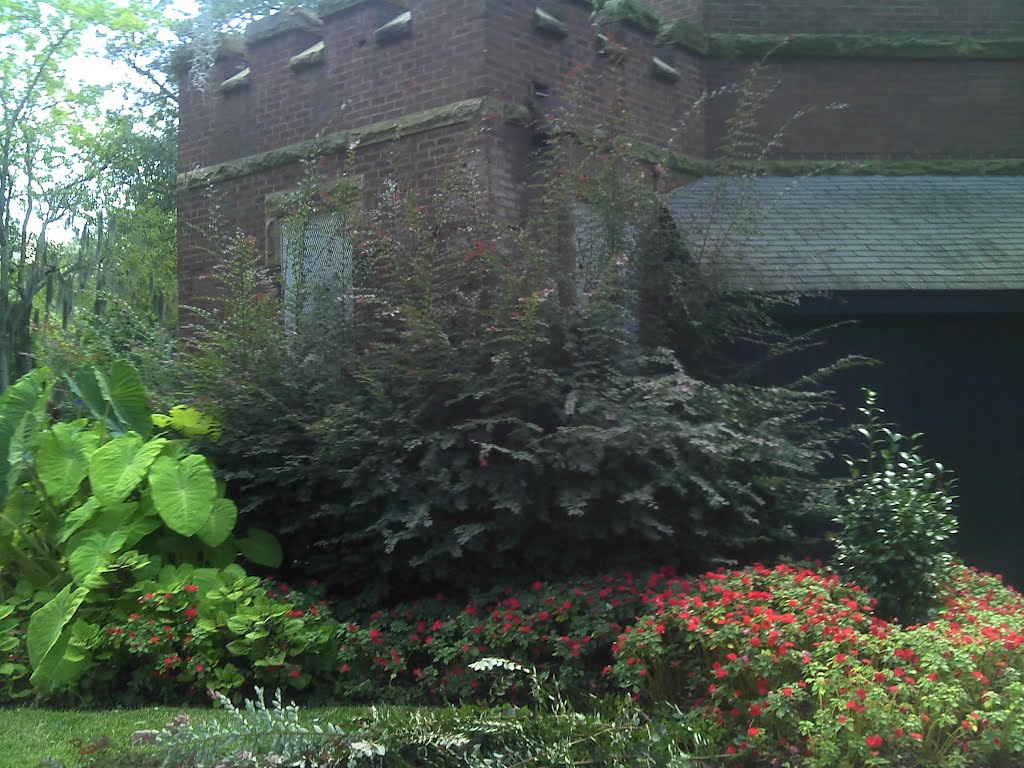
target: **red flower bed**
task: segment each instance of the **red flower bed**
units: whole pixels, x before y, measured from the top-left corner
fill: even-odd
[[[993,576],[958,566],[951,571],[941,611],[928,622],[908,628],[874,617],[870,595],[821,567],[782,565],[713,572],[696,579],[679,577],[667,568],[643,575],[628,573],[558,584],[536,582],[520,590],[506,589],[463,605],[439,596],[378,611],[360,621],[334,620],[329,602],[251,579],[243,590],[204,593],[184,587],[142,595],[131,613],[99,635],[93,652],[107,673],[147,691],[158,682],[162,691],[206,684],[229,689],[257,680],[301,689],[313,700],[431,702],[485,700],[497,693],[526,702],[527,687],[498,688],[492,675],[474,670],[471,663],[486,657],[506,658],[537,670],[539,679],[579,703],[593,702],[592,696],[631,694],[647,707],[670,701],[690,724],[711,755],[728,754],[766,764],[813,766],[888,764],[933,766],[1024,764],[1024,655],[1024,605],[1020,595]]]
[[[709,574],[692,584],[680,583],[649,599],[653,609],[620,635],[615,645],[616,659],[611,676],[638,695],[675,702],[689,709],[724,752],[757,754],[761,759],[784,760],[799,757],[810,765],[863,764],[874,758],[931,766],[970,754],[983,764],[986,755],[1019,753],[1024,747],[1024,734],[1017,723],[1024,709],[1023,662],[1017,652],[1024,628],[1021,597],[994,577],[957,567],[947,590],[945,612],[924,625],[906,628],[877,619],[871,613],[872,601],[862,590],[818,569],[780,565]]]

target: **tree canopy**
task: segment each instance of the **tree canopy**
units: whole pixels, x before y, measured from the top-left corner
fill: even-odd
[[[0,6],[0,389],[32,367],[31,327],[40,314],[57,317],[65,328],[82,291],[93,296],[111,286],[127,292],[132,301],[162,311],[173,291],[173,182],[175,147],[174,91],[156,73],[162,44],[155,30],[164,25],[165,0],[48,0],[9,0]],[[105,87],[83,81],[83,54],[123,61],[137,73],[149,71],[150,76]],[[114,89],[124,91],[119,99],[106,97]],[[147,233],[158,239],[146,242]],[[141,278],[145,286],[131,284]]]

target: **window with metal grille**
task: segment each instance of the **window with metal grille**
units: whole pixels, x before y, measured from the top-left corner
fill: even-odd
[[[576,288],[577,300],[584,303],[605,285],[612,269],[622,275],[629,269],[629,255],[634,249],[636,240],[635,229],[632,225],[611,221],[586,204],[576,204],[574,212],[575,216]]]
[[[351,319],[353,311],[353,254],[351,241],[345,230],[346,217],[337,211],[323,211],[284,220],[281,224],[281,259],[282,281],[287,322],[293,327],[298,318],[316,313],[337,311],[343,319]]]

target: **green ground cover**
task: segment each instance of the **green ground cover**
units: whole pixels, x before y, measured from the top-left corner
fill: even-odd
[[[0,728],[0,764],[7,768],[38,768],[47,759],[66,768],[88,765],[90,760],[103,767],[146,768],[151,764],[157,764],[150,747],[129,745],[134,731],[160,728],[182,711],[194,718],[225,720],[225,713],[210,709],[159,707],[98,711],[45,709],[19,707],[0,709],[3,724]],[[302,711],[303,722],[317,721],[330,722],[349,718],[362,710],[341,708],[312,708]]]
[[[6,709],[0,713],[5,724],[0,730],[0,753],[3,757],[3,764],[11,768],[39,768],[44,757],[68,767],[85,763],[91,750],[96,749],[116,764],[116,760],[139,757],[142,753],[138,750],[128,750],[131,733],[140,729],[159,727],[181,710],[156,707],[136,710],[98,711],[36,709],[26,707]]]

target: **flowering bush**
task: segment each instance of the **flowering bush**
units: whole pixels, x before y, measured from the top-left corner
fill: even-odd
[[[124,604],[114,620],[104,627],[95,653],[107,661],[106,667],[97,668],[90,681],[92,697],[100,694],[96,687],[107,690],[106,698],[121,702],[130,699],[178,702],[190,698],[205,699],[211,689],[237,700],[258,685],[302,691],[307,699],[327,699],[337,666],[336,649],[337,624],[324,601],[289,588],[286,584],[241,575],[228,569],[218,572],[205,569],[170,569],[159,581],[141,582],[130,591],[135,600]]]
[[[672,576],[669,570],[637,578],[629,571],[587,580],[553,583],[535,581],[523,590],[508,589],[461,604],[443,596],[402,604],[390,610],[373,612],[363,623],[343,624],[340,674],[337,691],[343,699],[378,700],[383,696],[431,701],[485,698],[489,683],[468,668],[471,663],[485,656],[499,656],[530,666],[565,693],[582,699],[585,695],[616,692],[602,671],[611,663],[611,644],[622,628],[632,622],[650,589]],[[514,700],[527,692],[514,687],[508,692]]]
[[[615,645],[616,661],[611,674],[622,685],[640,695],[686,705],[717,739],[708,745],[711,750],[812,766],[887,764],[940,766],[986,762],[993,755],[1020,754],[1024,739],[1017,726],[1024,704],[1019,646],[1024,638],[1024,616],[1020,596],[993,577],[964,568],[955,568],[945,591],[945,611],[926,624],[906,628],[872,616],[873,601],[859,588],[819,569],[781,565],[713,573],[693,582],[673,581],[662,594],[649,598],[653,609],[621,634]]]
[[[784,565],[708,573],[700,578],[681,578],[670,568],[639,574],[625,572],[569,582],[536,582],[458,602],[441,595],[338,622],[322,599],[275,583],[204,569],[166,567],[158,580],[138,585],[89,647],[94,663],[77,692],[95,704],[203,698],[211,688],[238,698],[254,684],[285,688],[309,701],[436,703],[486,701],[497,695],[516,703],[529,700],[526,680],[503,688],[473,662],[497,656],[537,670],[537,681],[588,707],[599,697],[629,693],[645,707],[676,706],[664,716],[688,724],[703,755],[735,755],[737,759],[810,768],[839,765],[957,766],[1015,764],[1024,752],[1024,735],[1018,725],[1024,715],[1024,600],[996,577],[957,565],[947,573],[941,609],[921,625],[903,626],[874,616],[874,599],[861,588],[820,567]],[[14,611],[0,621],[2,627],[14,626],[12,648],[0,661],[0,671],[22,654]],[[5,698],[26,687],[16,674],[9,676]],[[333,607],[341,615],[354,616],[354,609]]]

